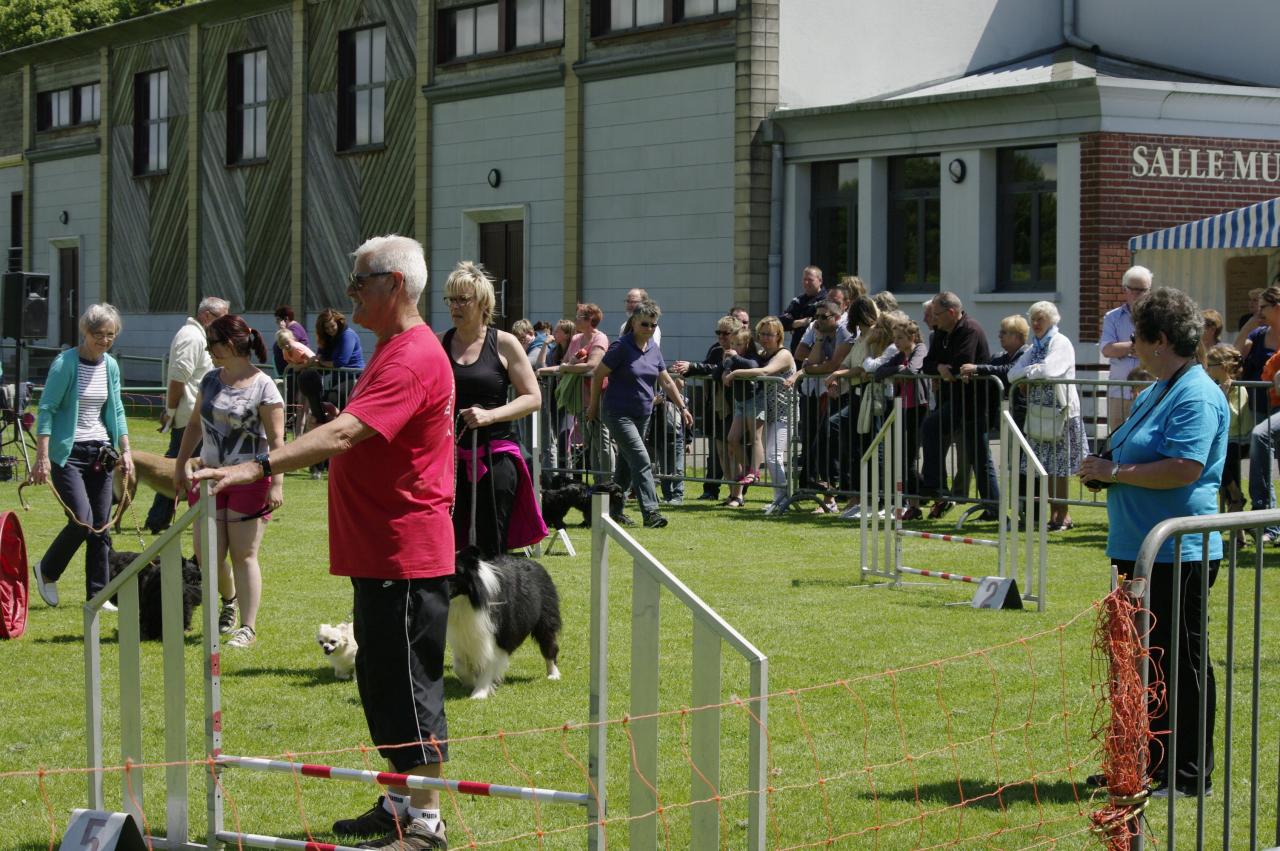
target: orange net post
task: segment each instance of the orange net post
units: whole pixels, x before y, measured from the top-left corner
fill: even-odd
[[[1100,713],[1109,715],[1095,733],[1095,740],[1101,741],[1108,798],[1105,805],[1090,814],[1094,832],[1114,851],[1125,851],[1142,832],[1142,813],[1150,799],[1145,773],[1149,764],[1151,735],[1148,712],[1150,689],[1143,686],[1141,671],[1142,660],[1149,655],[1138,626],[1139,602],[1122,582],[1101,604],[1095,633],[1094,659],[1107,665],[1106,692],[1100,695]],[[1155,681],[1155,666],[1150,664],[1149,669]]]

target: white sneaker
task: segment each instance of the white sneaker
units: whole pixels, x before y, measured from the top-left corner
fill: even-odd
[[[247,625],[243,625],[231,633],[230,636],[223,646],[229,648],[246,648],[252,646],[256,641],[256,631],[251,627]]]
[[[108,600],[103,603],[101,607],[101,611],[106,612],[114,613],[118,611],[118,607],[109,600]]]
[[[43,576],[41,562],[36,562],[33,568],[33,572],[38,593],[44,602],[51,607],[57,607],[59,604],[59,597],[56,585],[56,582],[46,581]]]

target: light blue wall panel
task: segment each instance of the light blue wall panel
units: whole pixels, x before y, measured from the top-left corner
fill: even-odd
[[[583,276],[585,297],[606,310],[604,326],[612,336],[620,323],[626,290],[642,287],[663,307],[663,352],[669,358],[700,356],[711,342],[709,331],[731,302],[733,277],[734,67],[724,64],[591,82],[584,87]]]
[[[521,207],[529,210],[526,225],[525,314],[532,319],[559,319],[562,307],[564,216],[563,193],[564,170],[563,90],[558,87],[433,105],[432,110],[431,200],[431,278],[441,287],[462,252],[465,212],[502,207]],[[439,303],[430,305],[433,325],[448,324],[447,313]],[[500,187],[490,188],[485,178],[493,167],[502,172]]]
[[[57,250],[61,247],[76,247],[80,253],[79,303],[74,312],[78,315],[86,306],[99,300],[101,293],[101,268],[99,252],[99,194],[100,182],[98,156],[85,156],[33,164],[31,209],[32,223],[32,240],[31,255],[26,265],[29,270],[51,274],[51,297],[61,299],[58,284]],[[64,211],[69,220],[64,224],[59,220]],[[51,327],[52,339],[56,339],[57,329]]]

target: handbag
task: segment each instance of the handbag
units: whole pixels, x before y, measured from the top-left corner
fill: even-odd
[[[1061,439],[1069,416],[1069,407],[1059,398],[1062,394],[1061,385],[1054,385],[1053,403],[1038,401],[1028,401],[1024,428],[1024,432],[1028,438],[1044,442],[1052,442]]]

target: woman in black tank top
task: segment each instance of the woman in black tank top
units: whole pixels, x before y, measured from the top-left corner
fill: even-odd
[[[541,399],[536,377],[518,340],[513,335],[488,326],[494,311],[495,297],[492,283],[480,265],[465,261],[458,264],[445,285],[445,298],[454,327],[440,336],[455,378],[458,452],[457,486],[454,512],[455,544],[460,549],[470,543],[473,514],[475,519],[475,543],[484,558],[507,551],[507,535],[525,451],[516,445],[514,423],[540,408]]]

